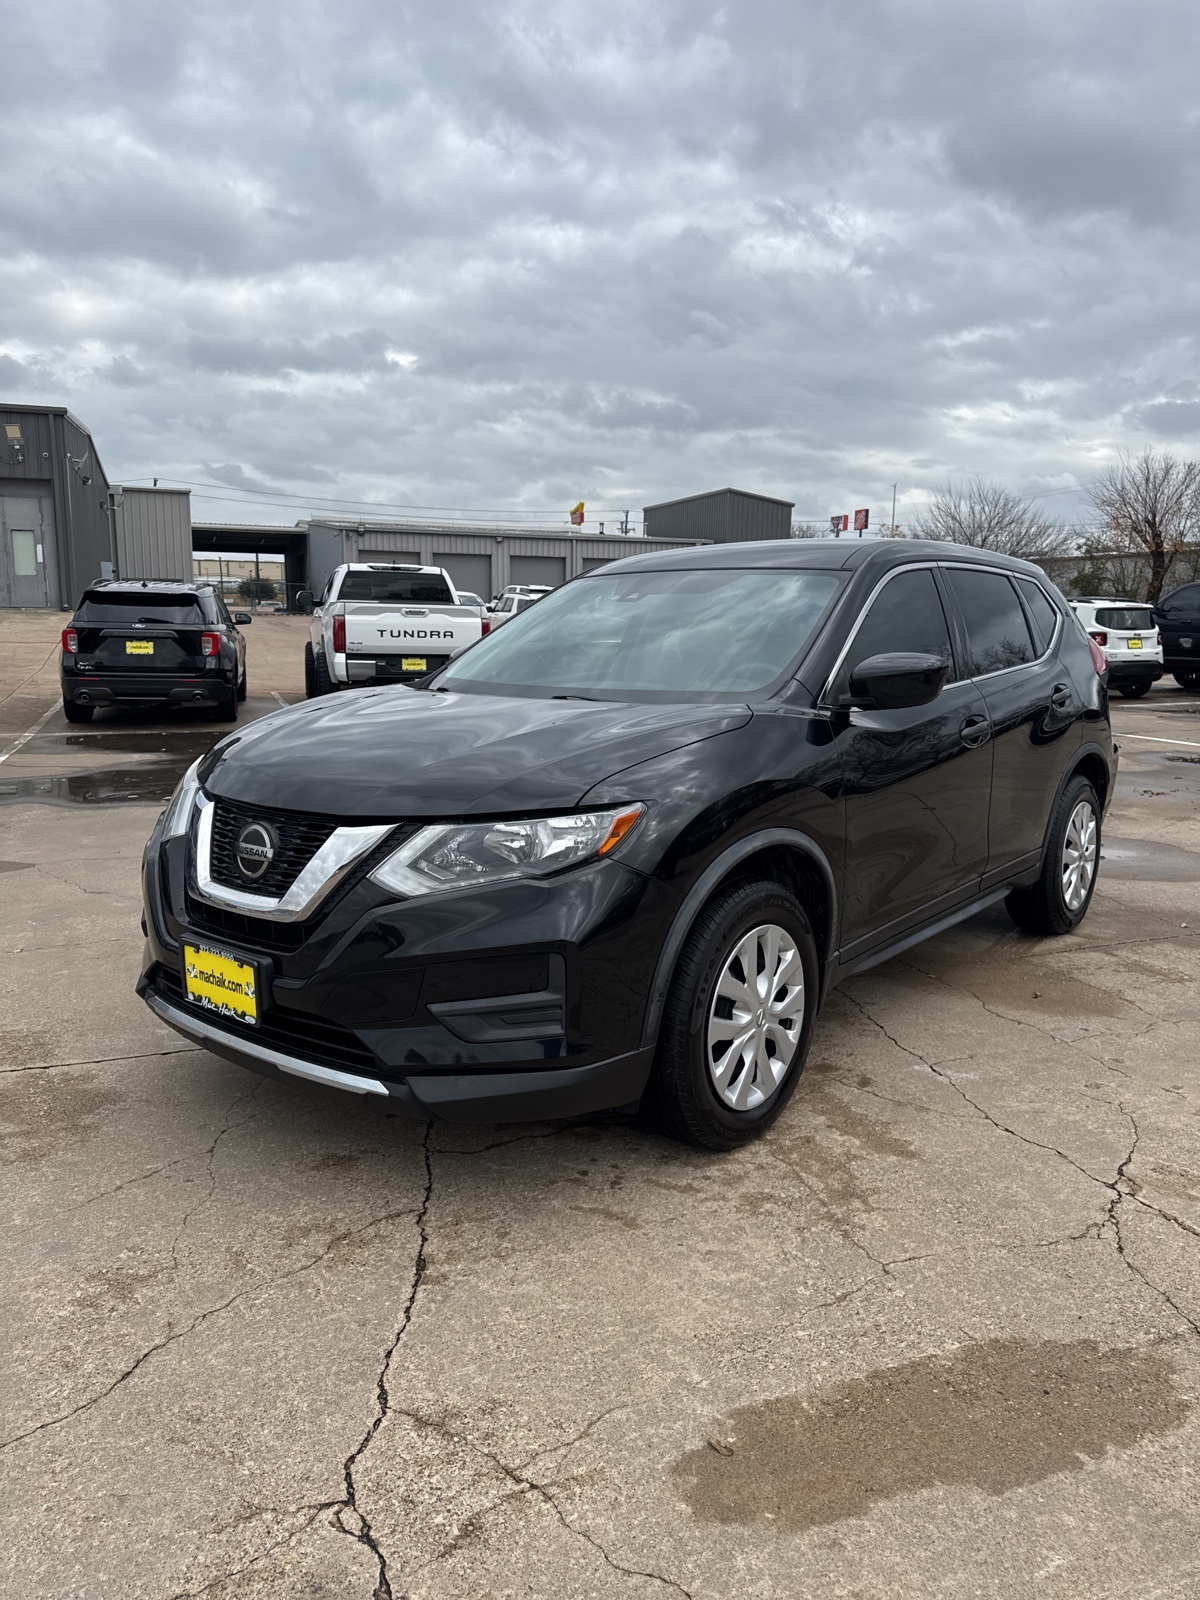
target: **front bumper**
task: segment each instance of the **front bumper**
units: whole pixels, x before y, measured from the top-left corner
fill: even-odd
[[[163,1021],[203,1047],[262,1074],[305,1077],[340,1089],[400,1101],[420,1116],[491,1122],[568,1116],[637,1102],[649,1073],[653,1051],[644,1050],[641,1031],[655,960],[678,901],[673,892],[620,862],[598,862],[551,879],[523,881],[400,902],[369,880],[371,857],[301,925],[225,912],[198,897],[191,840],[161,841],[155,830],[142,867],[148,949],[137,992]],[[201,1011],[184,997],[182,946],[185,940],[255,962],[262,1010],[256,1028]]]
[[[197,1015],[185,1006],[171,1004],[150,986],[138,985],[151,1010],[183,1037],[232,1062],[269,1077],[295,1076],[358,1095],[382,1096],[427,1119],[466,1122],[540,1121],[635,1104],[643,1093],[654,1051],[644,1049],[582,1067],[503,1073],[443,1074],[384,1079],[338,1069],[262,1044],[249,1036],[240,1038]]]

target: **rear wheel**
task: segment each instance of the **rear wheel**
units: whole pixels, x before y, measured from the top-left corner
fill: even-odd
[[[63,703],[64,716],[69,723],[76,724],[90,723],[93,718],[95,707],[91,705],[80,705],[64,698]]]
[[[1149,681],[1118,685],[1118,691],[1121,696],[1127,698],[1139,698],[1144,696],[1148,693],[1151,686]]]
[[[1200,692],[1200,673],[1175,672],[1173,675],[1178,685],[1185,690],[1191,692]]]
[[[314,694],[320,696],[334,692],[337,686],[329,673],[323,645],[320,649],[313,651],[314,671]]]
[[[1006,898],[1006,908],[1016,925],[1031,934],[1060,935],[1071,932],[1084,919],[1094,890],[1100,850],[1100,807],[1096,791],[1088,779],[1079,774],[1069,781],[1057,804],[1051,824],[1042,871],[1036,883],[1029,888],[1012,890]]]
[[[231,685],[228,699],[218,703],[214,708],[213,713],[214,720],[230,722],[236,722],[238,717],[239,697],[235,686]]]
[[[699,916],[681,952],[664,1008],[657,1057],[645,1098],[645,1111],[664,1132],[700,1148],[729,1151],[755,1137],[778,1117],[797,1085],[808,1046],[818,995],[817,949],[805,911],[792,894],[777,883],[760,881],[729,888],[714,897]]]
[[[304,676],[305,694],[308,699],[316,696],[314,657],[311,642],[305,644],[304,653]]]

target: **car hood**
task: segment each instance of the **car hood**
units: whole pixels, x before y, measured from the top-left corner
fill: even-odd
[[[213,748],[200,767],[201,780],[208,794],[249,804],[335,816],[382,820],[401,817],[523,814],[572,808],[589,789],[623,769],[744,724],[751,716],[748,706],[700,704],[643,705],[420,691],[388,687],[337,694],[300,704],[251,724]]]

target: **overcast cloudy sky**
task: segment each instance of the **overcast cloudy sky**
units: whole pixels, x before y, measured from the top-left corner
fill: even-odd
[[[869,506],[886,519],[895,480],[902,522],[938,482],[980,471],[1042,498],[1046,511],[1077,513],[1075,486],[1124,446],[1200,453],[1200,99],[1196,0],[907,0],[745,0],[727,7],[696,0],[422,0],[270,0],[42,0],[5,10],[4,143],[0,198],[0,400],[67,404],[92,428],[107,474],[227,484],[193,503],[197,518],[293,521],[326,498],[545,514],[557,521],[582,496],[592,516],[729,483],[795,499],[799,517]],[[237,508],[238,486],[265,487],[298,498]]]

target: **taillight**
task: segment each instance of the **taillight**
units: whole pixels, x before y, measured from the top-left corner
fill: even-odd
[[[334,652],[344,654],[346,649],[346,630],[344,614],[335,614],[332,620],[332,635]]]
[[[77,631],[72,628],[67,628],[62,631],[62,650],[66,653],[75,654],[78,650]]]
[[[491,620],[486,618],[481,620],[481,637],[489,634],[491,627]]]
[[[1106,653],[1099,643],[1096,635],[1088,635],[1088,643],[1093,665],[1098,675],[1102,675],[1108,669],[1108,659]]]
[[[202,632],[201,637],[202,656],[209,657],[218,655],[220,647],[220,635],[215,632]]]
[[[1089,637],[1102,647],[1106,647],[1108,643],[1108,636],[1106,632],[1100,631],[1094,631],[1089,634]]]

